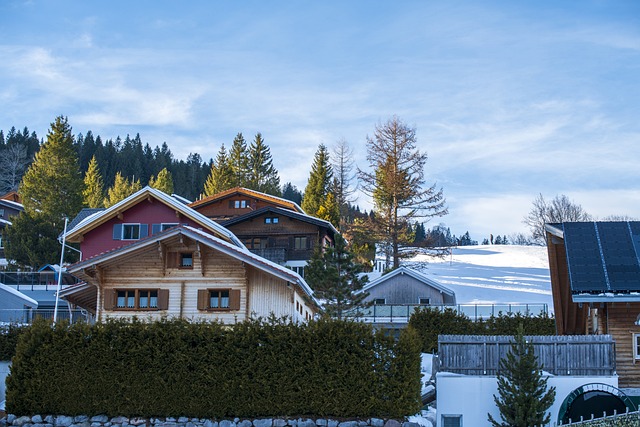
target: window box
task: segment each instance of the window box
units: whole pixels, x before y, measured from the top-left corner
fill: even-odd
[[[223,288],[219,289],[202,289],[198,290],[198,310],[205,311],[232,311],[240,309],[240,290],[236,290],[227,288]]]
[[[109,290],[105,293],[104,306],[104,310],[123,311],[151,311],[164,310],[168,309],[168,304],[169,290],[163,289],[137,289],[115,289]]]

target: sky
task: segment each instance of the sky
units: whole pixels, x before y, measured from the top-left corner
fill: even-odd
[[[282,183],[290,181],[303,191],[319,143],[331,148],[342,139],[352,147],[356,166],[367,171],[366,142],[378,126],[394,115],[416,130],[418,149],[428,155],[424,182],[442,187],[450,214],[430,220],[426,227],[444,223],[458,236],[469,230],[473,239],[528,231],[522,221],[538,193],[549,199],[563,193],[593,216],[624,215],[640,218],[640,120],[640,1],[571,1],[306,1],[160,1],[3,0],[0,4],[0,130],[28,128],[42,138],[57,115],[67,116],[75,134],[91,131],[105,139],[137,134],[153,147],[166,141],[176,158],[184,159],[191,151],[209,160],[240,131],[249,142],[260,131],[270,149]],[[361,194],[356,203],[366,209],[372,206],[368,197]]]

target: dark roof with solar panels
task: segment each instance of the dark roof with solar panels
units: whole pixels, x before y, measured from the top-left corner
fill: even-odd
[[[640,221],[621,221],[619,222],[568,222],[560,224],[547,224],[547,231],[564,240],[569,277],[573,301],[604,301],[608,300],[625,301],[640,301]]]

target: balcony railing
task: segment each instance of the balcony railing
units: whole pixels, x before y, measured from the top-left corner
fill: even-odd
[[[17,290],[51,290],[55,291],[57,287],[57,278],[53,272],[48,271],[46,272],[0,272],[0,283],[13,287]],[[76,283],[77,279],[71,275],[63,272],[63,285],[68,285]]]
[[[37,318],[42,318],[52,320],[54,316],[54,310],[48,309],[0,309],[0,323],[30,324]],[[76,309],[72,310],[64,309],[58,309],[57,321],[67,320],[71,323],[79,321],[89,322],[93,322],[93,316],[84,310]]]
[[[497,316],[501,313],[506,314],[517,314],[537,316],[543,314],[548,315],[548,308],[547,304],[542,303],[538,304],[462,304],[446,306],[442,305],[398,304],[379,304],[357,310],[347,317],[355,317],[365,322],[372,323],[407,323],[414,312],[419,309],[426,308],[437,309],[443,311],[447,309],[453,309],[459,314],[465,315],[472,320],[485,319],[493,316]]]

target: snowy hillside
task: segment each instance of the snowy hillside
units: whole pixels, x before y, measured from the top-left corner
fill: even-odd
[[[536,246],[496,245],[483,245],[481,246],[466,246],[453,249],[453,253],[444,259],[433,258],[426,255],[419,255],[404,262],[403,264],[433,278],[454,291],[458,304],[533,304],[547,303],[550,311],[553,310],[547,254],[546,247]]]

